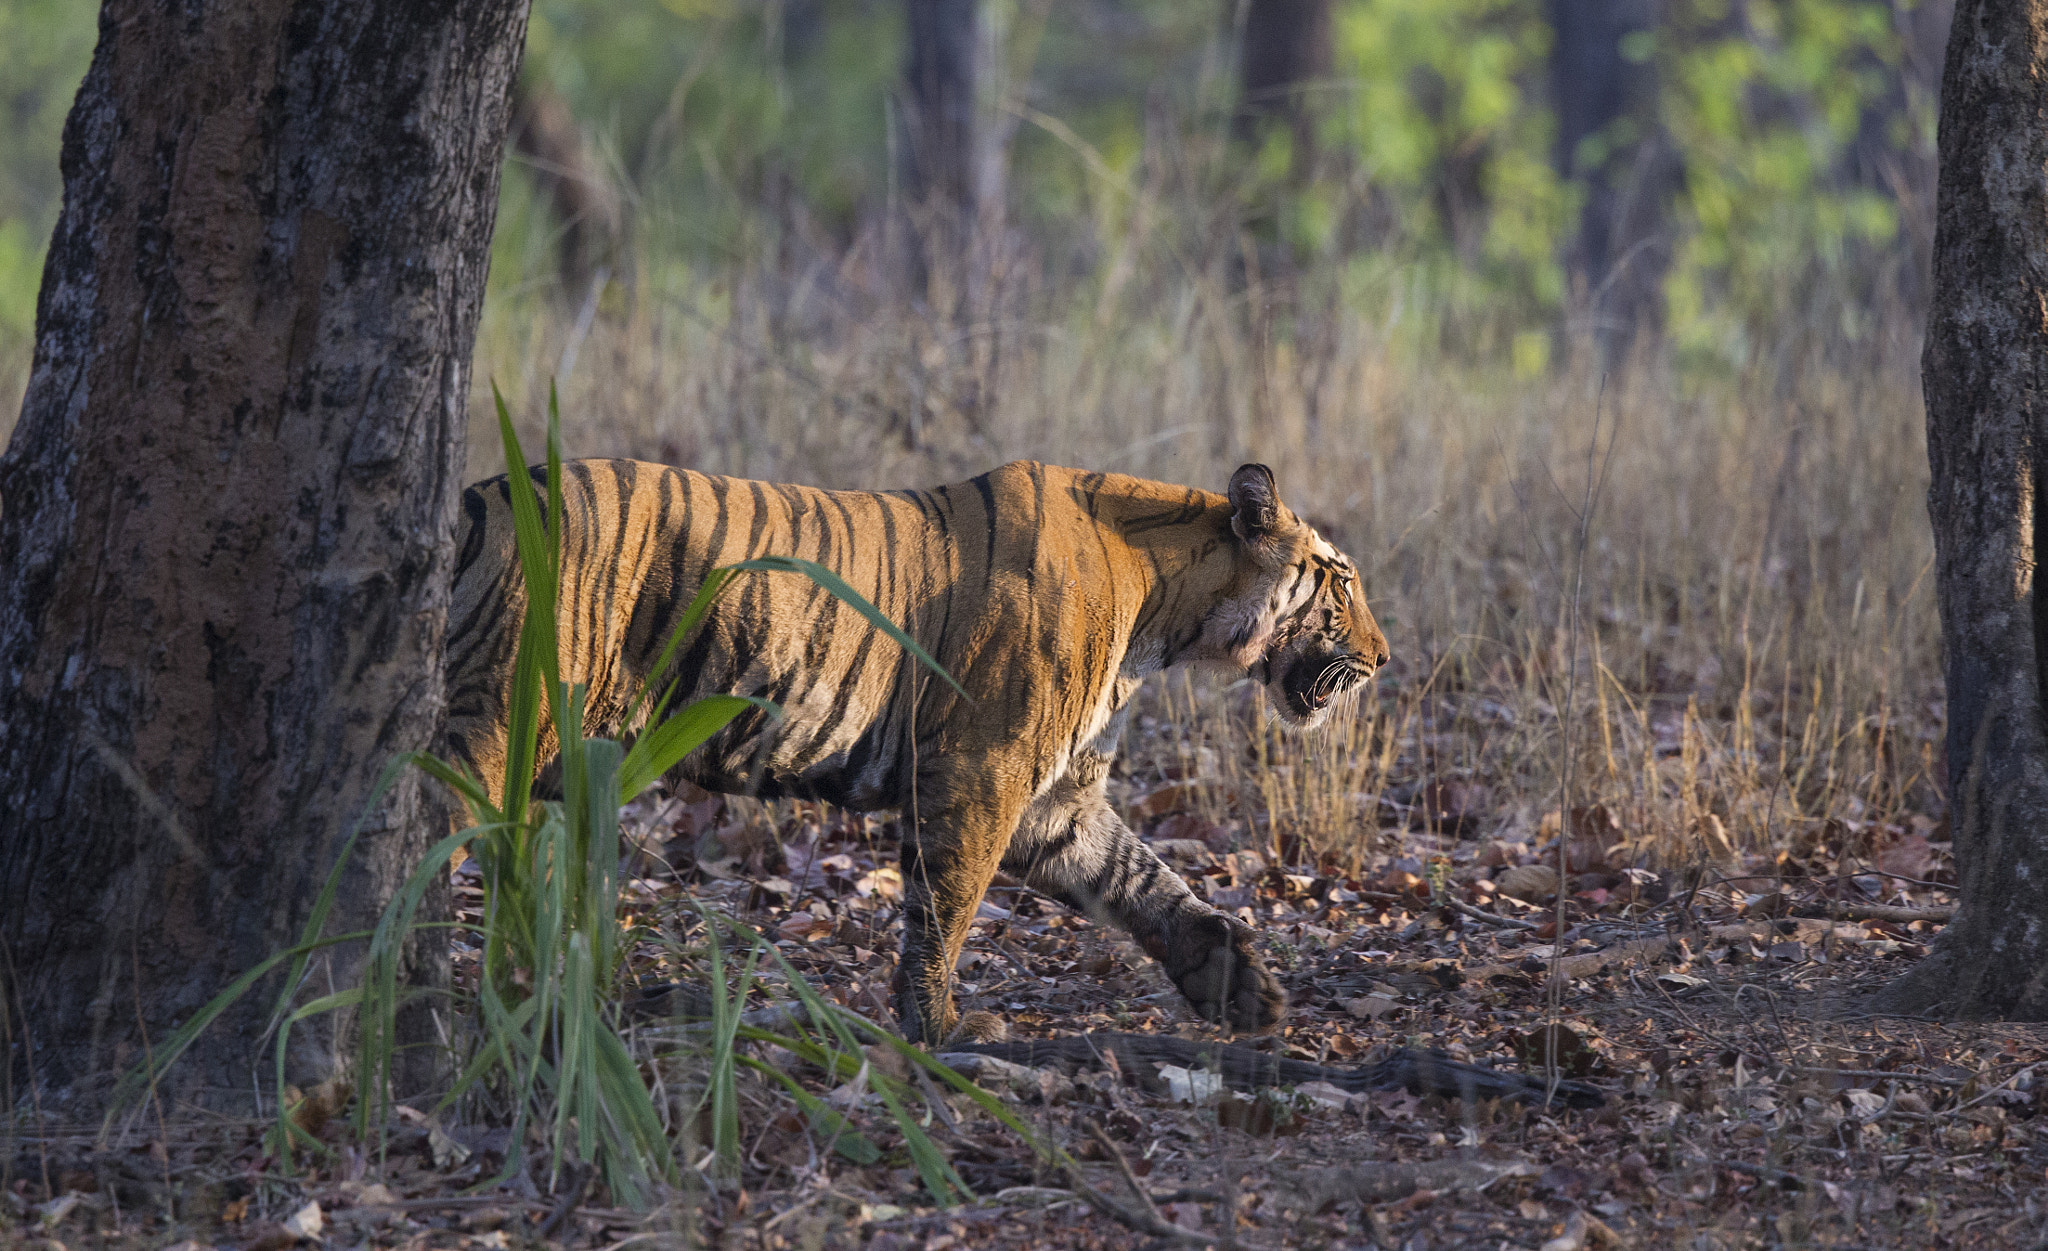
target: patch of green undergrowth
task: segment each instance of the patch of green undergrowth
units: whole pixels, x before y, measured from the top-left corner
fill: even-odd
[[[460,1053],[436,1114],[467,1100],[502,1110],[511,1122],[504,1177],[524,1167],[528,1142],[545,1143],[554,1169],[571,1164],[597,1168],[615,1203],[640,1207],[680,1175],[675,1137],[708,1131],[712,1172],[735,1176],[741,1164],[740,1074],[750,1070],[783,1089],[829,1148],[858,1163],[874,1163],[882,1152],[850,1118],[782,1069],[748,1053],[748,1044],[777,1047],[857,1090],[837,1102],[857,1107],[870,1092],[887,1111],[920,1178],[941,1205],[973,1197],[925,1128],[939,1089],[955,1089],[1028,1138],[1031,1134],[1003,1105],[916,1047],[819,996],[762,936],[704,906],[711,1018],[658,1041],[701,1068],[699,1106],[672,1126],[649,1087],[655,1056],[629,1038],[620,1006],[626,936],[618,916],[619,811],[742,712],[757,707],[779,717],[775,704],[748,697],[715,694],[671,711],[680,678],[638,692],[622,722],[648,726],[629,743],[586,732],[584,687],[564,680],[557,631],[564,507],[558,414],[551,402],[543,492],[511,491],[517,548],[529,598],[513,669],[505,789],[495,796],[457,764],[420,752],[393,762],[371,799],[372,810],[401,767],[418,767],[446,786],[465,808],[469,825],[435,844],[369,933],[324,933],[342,870],[330,874],[298,946],[278,953],[237,981],[178,1033],[149,1069],[128,1075],[127,1094],[138,1095],[232,1001],[280,963],[293,962],[278,1006],[275,1051],[279,1117],[271,1144],[288,1162],[294,1146],[326,1150],[291,1119],[283,1097],[288,1037],[295,1024],[342,1009],[357,1014],[353,1128],[360,1141],[376,1140],[389,1120],[400,1011],[418,991],[405,985],[399,971],[427,893],[459,851],[478,861],[485,895],[474,990],[456,999]],[[801,573],[849,604],[948,682],[953,681],[912,639],[831,571],[812,562],[770,555],[714,570],[693,598],[651,672],[661,676],[725,587],[740,574]],[[369,944],[361,985],[296,1004],[312,954],[326,945],[366,940]],[[749,1022],[741,1009],[770,961],[797,1001],[769,1029]],[[535,798],[545,724],[551,724],[559,752],[560,799]],[[501,397],[496,408],[509,473],[521,477],[527,462]],[[882,1072],[867,1059],[876,1044],[901,1056],[900,1076]]]

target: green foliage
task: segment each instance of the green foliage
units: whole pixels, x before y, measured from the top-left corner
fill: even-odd
[[[62,189],[57,159],[63,121],[94,47],[97,6],[75,0],[0,0],[0,352],[25,352],[32,325],[44,250],[60,206]]]
[[[1889,96],[1898,92],[1901,48],[1891,6],[1868,0],[1751,0],[1735,9],[1724,0],[1683,0],[1646,51],[1657,58],[1664,87],[1661,114],[1685,161],[1679,243],[1667,284],[1670,332],[1678,350],[1692,366],[1740,367],[1759,349],[1759,338],[1808,326],[1852,340],[1860,335],[1873,294],[1865,285],[1874,253],[1895,240],[1901,221],[1892,188],[1852,177],[1851,153]],[[1932,100],[1905,100],[1887,133],[1864,140],[1881,151],[1902,152],[1931,139]]]
[[[1046,288],[1100,322],[1125,286],[1235,263],[1245,228],[1412,347],[1541,370],[1565,300],[1561,255],[1576,228],[1580,184],[1559,172],[1547,95],[1551,39],[1544,0],[1333,0],[1331,79],[1303,91],[1317,126],[1313,161],[1279,125],[1250,145],[1232,142],[1236,95],[1231,9],[1161,0],[982,0],[993,67],[984,79],[983,117],[1007,143],[1007,221],[1025,231],[1043,272],[1081,280]],[[1914,16],[1906,0],[1672,0],[1658,28],[1629,37],[1624,54],[1654,64],[1661,94],[1654,119],[1627,118],[1571,154],[1579,170],[1656,133],[1678,160],[1665,325],[1688,371],[1737,371],[1796,340],[1858,341],[1905,271],[1907,233],[1924,231],[1935,100],[1905,75],[1901,31]],[[836,257],[866,240],[891,203],[894,99],[904,57],[901,6],[893,0],[644,0],[536,0],[524,74],[568,104],[623,224],[613,269],[633,290],[688,295],[695,313],[721,322],[735,273]],[[58,128],[94,39],[92,6],[60,0],[0,0],[0,317],[0,350],[25,359],[43,248],[59,203]],[[509,165],[493,254],[492,308],[555,289],[561,222],[522,160]]]
[[[605,168],[630,205],[640,261],[660,266],[716,267],[775,244],[777,233],[794,222],[761,210],[770,199],[801,207],[805,226],[844,242],[863,212],[884,197],[888,186],[886,116],[902,57],[899,5],[878,0],[824,0],[800,7],[721,0],[679,0],[623,5],[607,0],[538,0],[532,10],[525,74],[560,94],[594,137]],[[546,222],[518,221],[528,229],[549,230]]]
[[[780,716],[774,704],[749,697],[711,696],[668,714],[680,676],[656,697],[632,746],[584,734],[584,688],[561,680],[557,629],[564,508],[558,414],[550,404],[544,500],[530,490],[511,491],[517,549],[529,597],[514,667],[504,790],[495,796],[451,763],[420,753],[399,758],[384,772],[364,810],[374,811],[402,767],[416,766],[448,787],[472,816],[472,825],[439,841],[406,880],[372,932],[325,936],[326,921],[357,838],[352,832],[306,923],[303,941],[250,970],[191,1019],[146,1065],[125,1075],[113,1101],[117,1109],[134,1104],[230,1003],[283,962],[292,961],[276,1010],[275,1088],[284,1091],[290,1030],[311,1017],[349,1008],[359,1014],[354,1125],[360,1137],[376,1137],[387,1120],[398,1017],[406,998],[398,970],[425,894],[459,851],[476,858],[484,881],[485,913],[474,1005],[475,1048],[440,1107],[486,1089],[514,1110],[506,1175],[517,1169],[533,1124],[550,1144],[556,1165],[573,1160],[598,1164],[616,1202],[637,1206],[677,1172],[665,1125],[620,1025],[617,1006],[625,946],[618,914],[619,811],[742,712],[757,707]],[[708,1044],[706,1095],[715,1157],[728,1172],[739,1166],[736,1040],[746,1037],[775,1042],[840,1072],[844,1057],[818,1042],[744,1028],[739,1015],[764,955],[782,959],[761,937],[705,910],[713,1005]],[[653,671],[660,675],[736,574],[802,573],[848,604],[947,682],[959,687],[916,642],[829,569],[806,560],[769,556],[713,571],[683,613]],[[876,1074],[871,1080],[903,1136],[915,1165],[941,1205],[972,1197],[912,1113],[910,1088]],[[323,947],[369,939],[362,985],[294,1006],[312,955]],[[854,1030],[882,1034],[876,1027],[818,998],[793,968],[781,965],[810,1021],[835,1032],[847,1055],[858,1055]],[[877,1150],[844,1120],[793,1085],[804,1108],[845,1155],[871,1161]],[[534,799],[545,722],[560,755],[561,800]],[[282,1097],[271,1147],[289,1159],[292,1144],[320,1148],[291,1120]],[[521,475],[527,463],[503,400],[496,407],[509,472]],[[729,938],[748,951],[733,986],[723,958]],[[642,689],[629,704],[628,721],[650,693]]]
[[[1539,94],[1551,36],[1539,5],[1528,0],[1350,0],[1335,9],[1333,54],[1338,80],[1349,90],[1325,126],[1356,164],[1355,178],[1374,216],[1392,222],[1352,264],[1353,296],[1396,306],[1420,296],[1420,308],[1468,318],[1492,309],[1525,326],[1548,318],[1564,295],[1558,248],[1572,226],[1575,198],[1551,167],[1553,126]],[[1425,315],[1418,329],[1427,334],[1432,319]]]

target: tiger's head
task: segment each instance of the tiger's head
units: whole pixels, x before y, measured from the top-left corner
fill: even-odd
[[[1246,464],[1233,474],[1228,490],[1238,570],[1232,589],[1212,611],[1205,632],[1211,653],[1259,680],[1285,721],[1305,729],[1321,724],[1339,697],[1357,688],[1389,659],[1388,646],[1368,606],[1355,565],[1279,501],[1272,471],[1263,464]]]

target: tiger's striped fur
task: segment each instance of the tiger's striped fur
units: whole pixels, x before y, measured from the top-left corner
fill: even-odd
[[[973,696],[965,701],[844,604],[799,575],[750,573],[725,592],[679,654],[677,704],[714,692],[761,696],[782,706],[782,720],[746,713],[678,767],[679,774],[714,791],[819,798],[858,810],[903,809],[906,931],[895,1004],[906,1037],[939,1042],[956,1024],[951,977],[974,913],[998,866],[1052,897],[1130,931],[1205,1018],[1253,1028],[1279,1020],[1286,997],[1255,951],[1248,926],[1200,901],[1111,810],[1103,786],[1133,692],[1148,673],[1191,661],[1255,674],[1287,720],[1311,725],[1387,659],[1353,565],[1281,504],[1264,466],[1240,468],[1227,495],[1018,461],[963,483],[926,490],[850,492],[740,480],[632,461],[580,461],[565,466],[563,585],[558,614],[564,680],[585,683],[591,732],[634,732],[618,719],[649,672],[676,621],[710,568],[773,553],[826,564],[918,640]],[[526,594],[512,536],[510,480],[501,476],[466,490],[449,641],[449,750],[500,794],[506,753],[506,704]]]

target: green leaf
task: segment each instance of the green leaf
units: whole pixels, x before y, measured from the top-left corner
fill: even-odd
[[[813,1129],[827,1136],[832,1148],[853,1162],[863,1165],[874,1164],[882,1154],[872,1141],[853,1127],[844,1115],[830,1108],[804,1088],[791,1076],[754,1057],[742,1055],[737,1062],[780,1083],[808,1116]]]
[[[634,695],[621,719],[621,725],[634,726],[634,716],[654,681],[667,672],[676,652],[684,640],[691,635],[711,605],[734,576],[734,569],[721,566],[709,572],[688,606],[649,673],[649,680]],[[658,722],[668,701],[680,683],[678,678],[670,681],[648,718],[650,722]]]
[[[697,701],[637,739],[619,769],[618,791],[622,801],[630,801],[748,708],[759,707],[775,718],[781,715],[780,707],[769,701],[753,697],[714,695]]]

